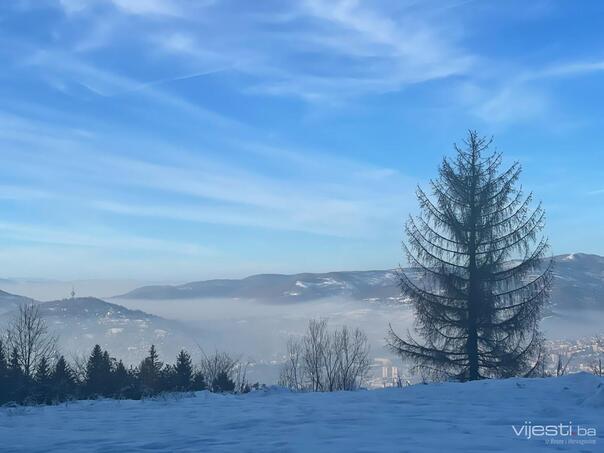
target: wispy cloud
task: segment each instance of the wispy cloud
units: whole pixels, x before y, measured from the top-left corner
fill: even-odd
[[[104,4],[108,4],[121,11],[128,14],[144,16],[169,16],[180,17],[185,15],[185,11],[181,7],[178,1],[170,0],[59,0],[59,4],[67,14],[80,14],[88,10]]]
[[[20,2],[15,20],[36,21],[36,34],[14,27],[2,32],[6,87],[0,114],[0,152],[2,156],[0,200],[5,212],[0,232],[7,246],[19,248],[20,256],[31,259],[39,248],[49,262],[58,263],[51,251],[62,249],[79,261],[89,253],[107,264],[141,255],[172,256],[170,263],[190,263],[209,253],[204,234],[214,239],[223,254],[240,237],[254,236],[228,265],[246,261],[261,265],[257,248],[288,257],[292,251],[304,256],[306,240],[325,256],[340,246],[366,248],[377,237],[394,251],[403,214],[413,209],[413,187],[423,173],[423,156],[401,156],[394,151],[399,144],[440,147],[439,131],[475,121],[490,132],[514,125],[548,124],[559,130],[563,113],[561,83],[604,72],[602,58],[573,60],[569,54],[526,51],[532,58],[500,52],[498,38],[480,41],[488,23],[481,14],[497,12],[504,7],[464,1],[438,2],[347,0],[242,1],[234,2],[173,0],[57,0],[53,2]],[[266,244],[279,236],[288,246],[288,251]],[[422,117],[427,110],[447,116],[442,125],[433,117]],[[412,179],[391,167],[406,168],[408,161]],[[27,16],[28,12],[48,9],[53,13]],[[10,263],[10,255],[0,252],[1,263]],[[585,181],[585,187],[598,187],[597,181]],[[270,237],[263,244],[256,236]]]
[[[251,78],[243,89],[248,92],[296,97],[311,101],[334,102],[364,94],[394,91],[411,84],[466,74],[473,64],[476,57],[460,45],[460,28],[450,27],[437,8],[420,8],[406,7],[403,14],[391,5],[383,4],[379,7],[369,2],[342,0],[333,1],[301,0],[290,2],[272,2],[265,6],[252,2],[241,3],[235,16],[229,5],[217,2],[139,1],[112,0],[112,4],[117,8],[112,15],[102,15],[80,34],[80,43],[74,44],[78,49],[96,48],[101,41],[107,46],[119,45],[106,40],[111,37],[106,31],[113,23],[112,34],[115,41],[123,35],[118,31],[131,26],[127,16],[138,15],[147,21],[144,26],[138,26],[137,38],[160,48],[167,54],[179,59],[195,73],[227,68]],[[72,0],[62,5],[68,14],[85,14],[90,8]],[[304,64],[309,57],[313,58],[313,64]],[[115,13],[126,15],[125,19]]]
[[[604,72],[604,61],[600,60],[584,61],[579,60],[553,63],[530,68],[524,67],[516,72],[504,71],[502,77],[496,77],[492,75],[487,80],[467,82],[460,92],[461,97],[471,109],[473,113],[487,123],[492,124],[516,124],[537,119],[552,122],[552,117],[559,116],[558,108],[555,101],[556,97],[555,89],[547,85],[569,78],[587,76]],[[555,125],[559,126],[560,120]]]
[[[551,113],[552,105],[551,98],[547,92],[538,87],[533,86],[523,81],[518,80],[505,82],[499,87],[482,87],[472,83],[466,84],[460,92],[460,95],[473,114],[489,125],[496,125],[515,124],[546,116]]]
[[[157,88],[168,80],[176,80],[207,75],[209,72],[188,74],[168,79],[161,79],[142,81],[108,71],[74,58],[64,53],[40,50],[34,52],[28,57],[22,60],[21,65],[39,68],[48,76],[52,74],[66,83],[74,83],[82,86],[99,96],[106,97],[116,97],[134,93],[150,98],[154,102],[162,104],[167,107],[174,108],[205,121],[210,121],[215,125],[234,127],[243,127],[244,125],[230,118],[223,116],[178,96]]]
[[[51,195],[70,204],[78,203],[89,208],[121,215],[181,220],[202,223],[235,225],[340,236],[363,236],[396,214],[391,205],[401,201],[394,198],[405,180],[394,170],[332,157],[320,153],[304,152],[249,142],[239,150],[255,157],[259,169],[255,171],[222,158],[221,151],[202,153],[178,149],[171,145],[142,138],[138,141],[132,136],[124,143],[118,133],[108,141],[101,137],[85,137],[38,122],[13,117],[11,131],[0,132],[0,141],[10,140],[6,146],[10,149],[21,149],[4,160],[16,174],[28,178],[32,185],[28,190],[22,188],[21,196]],[[148,151],[146,159],[124,156],[119,150],[131,142]],[[280,171],[270,174],[263,174],[261,162]],[[154,201],[159,193],[163,199],[169,198],[169,202]],[[136,198],[125,196],[127,192],[138,193]]]
[[[190,255],[207,255],[209,249],[195,243],[191,243],[152,238],[141,236],[126,235],[122,232],[115,231],[105,228],[96,227],[87,234],[81,233],[75,233],[71,230],[29,224],[2,222],[0,226],[0,231],[5,241],[7,240],[39,244],[56,245],[80,248],[119,249],[149,252],[161,252],[165,254]]]

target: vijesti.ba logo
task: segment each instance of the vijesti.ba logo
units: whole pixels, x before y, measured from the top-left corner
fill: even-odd
[[[535,438],[545,438],[548,443],[576,443],[587,444],[585,443],[595,444],[597,436],[597,429],[593,426],[574,424],[571,420],[567,423],[551,424],[534,424],[530,421],[525,421],[522,426],[512,425],[513,432],[518,437],[524,438],[528,440]]]

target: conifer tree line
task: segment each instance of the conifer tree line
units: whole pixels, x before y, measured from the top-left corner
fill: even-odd
[[[246,380],[245,370],[239,362],[226,353],[216,353],[204,356],[199,364],[195,365],[188,351],[180,350],[173,365],[161,361],[155,346],[151,345],[147,355],[138,366],[127,366],[112,356],[98,344],[94,346],[86,361],[69,363],[64,356],[57,353],[56,340],[49,332],[35,305],[27,305],[20,308],[4,339],[0,339],[0,404],[12,403],[19,404],[51,404],[70,400],[98,398],[138,399],[166,392],[187,392],[205,390],[216,392],[247,392],[251,389]]]

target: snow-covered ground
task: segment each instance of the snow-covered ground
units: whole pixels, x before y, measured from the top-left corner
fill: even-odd
[[[324,394],[294,394],[281,389],[271,389],[244,395],[218,395],[200,391],[193,397],[168,397],[142,401],[85,401],[52,407],[0,408],[0,450],[15,452],[127,452],[132,451],[251,452],[296,451],[325,452],[432,452],[551,451],[604,452],[604,379],[582,373],[558,378],[490,381],[417,385],[406,388]],[[539,436],[528,439],[528,430],[523,427],[529,423],[535,433],[563,424],[562,433],[572,424],[573,435]]]

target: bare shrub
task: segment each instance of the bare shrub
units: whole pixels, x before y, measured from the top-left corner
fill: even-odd
[[[56,354],[57,350],[57,337],[51,334],[46,323],[41,314],[37,305],[33,304],[26,304],[20,306],[16,315],[9,323],[7,331],[7,342],[9,351],[16,350],[19,358],[19,364],[25,376],[30,378],[33,374],[34,368],[39,361],[43,358],[50,361]]]
[[[240,361],[240,358],[235,358],[225,352],[216,351],[209,355],[201,349],[202,357],[200,364],[199,370],[208,384],[210,390],[218,392],[227,391],[231,391],[237,393],[243,393],[248,390],[247,373],[248,363]]]
[[[224,352],[220,352],[216,351],[212,354],[208,355],[202,351],[202,358],[200,364],[200,370],[206,380],[210,383],[219,377],[219,375],[223,373],[230,377],[234,375],[234,370],[237,364],[237,360],[233,358],[228,354]]]
[[[326,352],[329,348],[329,337],[327,333],[327,324],[325,320],[311,320],[306,334],[302,340],[303,356],[303,360],[308,378],[310,390],[315,391],[321,391],[325,390],[325,369],[324,364]]]
[[[287,387],[293,390],[300,391],[304,390],[307,381],[306,368],[306,362],[304,359],[304,348],[302,342],[294,338],[289,338],[287,342],[286,363],[282,368],[279,380],[280,385]]]
[[[352,330],[345,326],[332,332],[328,331],[326,320],[310,320],[306,334],[300,339],[290,338],[287,343],[287,356],[286,361],[282,368],[279,383],[283,386],[298,391],[324,391],[353,390],[359,388],[366,377],[369,369],[369,347],[366,335],[358,328]]]
[[[341,390],[354,390],[360,385],[362,380],[366,377],[370,364],[368,356],[369,354],[369,347],[367,338],[364,332],[357,328],[353,330],[351,330],[345,326],[340,331],[336,330],[333,335],[334,343],[333,345],[336,352],[336,360],[337,364],[335,378],[336,387]]]
[[[565,356],[561,355],[563,354],[558,354],[557,356],[555,370],[555,375],[558,376],[563,376],[567,374],[568,368],[569,365],[574,355],[572,354]]]
[[[71,362],[72,366],[71,366],[74,376],[75,380],[78,382],[84,382],[86,379],[86,369],[87,365],[88,357],[84,352],[79,354],[73,353],[71,356]]]

